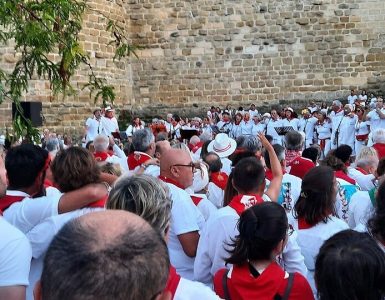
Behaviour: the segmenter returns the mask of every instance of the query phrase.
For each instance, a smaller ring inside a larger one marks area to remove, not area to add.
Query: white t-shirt
[[[354,229],[360,224],[366,226],[368,220],[372,214],[374,209],[368,191],[359,191],[352,195],[349,205],[349,213],[348,224],[350,228]]]
[[[107,118],[103,116],[101,118],[101,122],[106,133],[109,137],[111,134],[111,132],[118,132],[119,130],[119,128],[117,120],[115,117],[111,118]]]
[[[257,124],[253,123],[251,134],[254,136],[255,136],[259,133],[263,133],[262,134],[265,132],[266,126],[264,123],[260,122]]]
[[[170,193],[172,201],[171,218],[171,224],[169,232],[168,249],[171,263],[182,277],[189,279],[193,279],[194,258],[190,257],[186,255],[178,238],[178,235],[180,235],[191,232],[199,231],[203,228],[205,221],[203,216],[199,210],[195,205],[187,192],[170,183],[167,183]]]
[[[282,120],[280,119],[276,120],[270,119],[269,120],[266,126],[266,134],[272,136],[273,138],[273,144],[282,144],[282,137],[276,132],[275,128],[283,126]]]
[[[227,245],[232,243],[232,239],[234,239],[238,233],[237,226],[239,216],[233,208],[227,206],[218,210],[209,218],[201,234],[198,246],[194,267],[194,279],[205,284],[211,284],[213,277],[217,271],[225,266],[225,260],[230,254],[224,249],[230,249]],[[283,251],[281,265],[289,272],[299,272],[306,277],[307,271],[303,258],[294,236],[290,236],[287,244]]]
[[[333,216],[327,222],[328,223],[321,222],[311,228],[298,230],[298,222],[295,218],[290,218],[289,222],[297,232],[297,239],[301,252],[305,259],[305,263],[308,270],[308,274],[307,278],[312,288],[313,292],[316,292],[314,280],[315,261],[318,254],[320,248],[325,241],[335,234],[350,227],[343,221]]]
[[[105,209],[103,208],[85,208],[73,211],[63,214],[47,218],[43,222],[36,226],[30,231],[26,234],[31,244],[32,250],[32,258],[31,269],[29,275],[30,286],[27,289],[27,300],[33,300],[33,290],[36,283],[40,278],[42,273],[43,263],[46,252],[50,244],[54,237],[65,224],[69,221],[73,219],[94,211],[100,211]]]
[[[142,125],[137,126],[129,125],[127,129],[126,128],[126,133],[128,137],[132,137],[132,136],[135,132],[139,130],[144,129],[144,126]]]
[[[93,141],[98,134],[100,134],[104,133],[101,121],[99,119],[99,121],[94,118],[88,118],[86,122],[87,132],[86,138],[86,142],[91,141]]]
[[[29,284],[28,277],[30,266],[32,251],[28,240],[22,232],[7,222],[4,218],[0,216],[0,287],[17,286],[26,286]]]
[[[194,300],[198,299],[205,300],[219,300],[220,298],[208,287],[201,283],[196,281],[192,281],[184,278],[181,278],[180,280],[174,296],[172,300]]]
[[[240,124],[241,128],[241,135],[251,135],[254,122],[251,120],[247,121],[247,122],[243,120],[242,120]]]
[[[45,219],[49,217],[54,216],[58,214],[58,207],[60,199],[63,194],[55,188],[50,187],[46,189],[47,195],[42,197],[36,198],[26,198],[19,202],[13,204],[3,212],[4,218],[10,223],[16,227],[24,233],[26,233]],[[17,191],[7,191],[7,195],[18,195],[25,194],[21,192]]]
[[[349,94],[347,101],[348,99],[348,103],[350,104],[354,104],[358,97],[356,96],[358,95],[352,95],[354,96],[350,95]]]
[[[301,131],[305,133],[306,145],[307,148],[311,143],[312,145],[314,134],[315,126],[318,121],[318,119],[314,117],[310,117],[306,119],[304,118],[300,119],[298,123],[299,131]]]
[[[285,119],[282,120],[282,126],[286,126],[285,127],[289,126],[294,127],[292,128],[296,131],[298,131],[299,127],[299,119],[295,118],[289,120],[285,118]]]
[[[232,163],[231,160],[226,157],[222,157],[224,158],[221,158],[222,166],[221,171],[227,174],[228,176],[231,172],[231,167]]]
[[[222,208],[223,207],[224,191],[214,183],[213,182],[209,182],[207,196],[209,200],[214,206],[218,208]]]

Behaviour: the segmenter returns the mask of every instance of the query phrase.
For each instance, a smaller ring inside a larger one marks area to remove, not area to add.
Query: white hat
[[[227,157],[233,153],[235,151],[236,147],[236,141],[233,139],[229,138],[227,134],[223,133],[218,133],[220,134],[217,134],[214,140],[209,143],[208,148],[208,152],[214,152],[220,157]]]
[[[207,169],[206,165],[205,165],[201,163],[201,170],[196,170],[194,174],[193,183],[192,188],[193,186],[194,193],[198,192],[204,189],[208,185],[209,181],[208,169]]]
[[[271,118],[271,117],[270,113],[264,113],[262,117],[264,118],[265,117]]]
[[[289,107],[284,110],[286,111],[291,111],[293,114],[294,110],[290,107]]]
[[[114,110],[111,106],[107,106],[105,109],[105,111],[113,111]]]

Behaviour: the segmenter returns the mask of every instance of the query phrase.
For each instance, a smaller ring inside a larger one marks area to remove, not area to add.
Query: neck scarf
[[[264,201],[260,195],[255,194],[253,195],[237,195],[230,201],[229,206],[234,209],[237,213],[239,215],[241,215],[243,211],[257,204],[261,203],[265,202]]]

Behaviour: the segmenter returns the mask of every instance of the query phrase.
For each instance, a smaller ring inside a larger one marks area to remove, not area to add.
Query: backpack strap
[[[289,273],[288,282],[288,283],[285,290],[284,295],[283,294],[282,300],[288,300],[289,298],[290,293],[293,285],[294,279],[294,273]]]
[[[224,273],[222,277],[222,285],[224,293],[224,299],[227,300],[231,300],[231,299],[228,288],[227,280],[227,276],[229,272],[228,268]]]

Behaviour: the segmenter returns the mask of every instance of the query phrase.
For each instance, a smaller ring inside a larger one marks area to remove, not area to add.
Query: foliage
[[[89,8],[85,0],[3,0],[0,6],[0,44],[5,44],[12,40],[14,44],[14,48],[20,55],[12,72],[8,73],[0,69],[0,103],[7,98],[14,102],[21,116],[15,119],[13,126],[17,138],[26,135],[35,139],[39,139],[38,132],[24,116],[21,108],[18,104],[22,96],[28,92],[28,83],[30,79],[35,78],[48,80],[52,91],[56,94],[60,93],[65,95],[74,91],[70,84],[70,78],[81,65],[89,66],[89,81],[85,86],[94,96],[95,102],[101,99],[103,103],[113,103],[115,94],[112,86],[108,85],[105,80],[95,75],[88,55],[82,48],[79,41],[79,34],[82,28],[83,16]],[[130,45],[129,40],[125,37],[123,28],[104,15],[108,21],[106,29],[111,32],[111,44],[115,45],[115,59],[121,59],[135,53],[136,46]],[[60,58],[54,60],[53,53]]]

